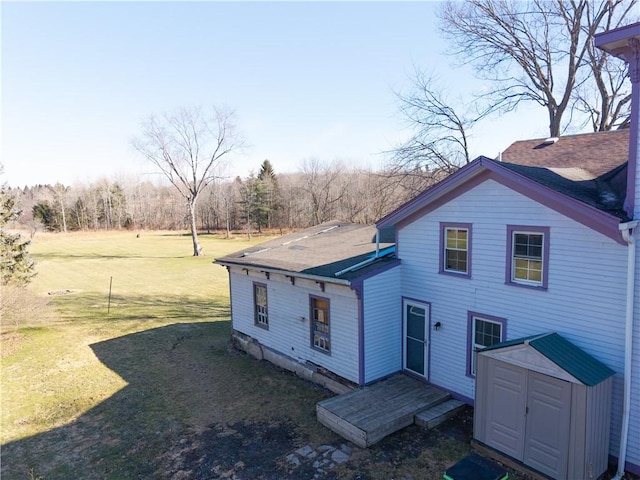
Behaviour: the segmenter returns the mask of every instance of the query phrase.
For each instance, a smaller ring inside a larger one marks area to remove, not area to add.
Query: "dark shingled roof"
[[[585,385],[595,386],[616,373],[614,371],[557,333],[548,333],[542,335],[525,337],[499,343],[483,349],[480,351],[489,351],[526,343]]]
[[[628,217],[623,209],[626,192],[627,160],[628,156],[629,130],[612,131],[568,136],[555,139],[538,139],[515,142],[501,154],[501,165],[549,188],[627,221]]]
[[[509,146],[501,155],[501,160],[505,162],[534,167],[542,167],[552,169],[581,169],[593,178],[601,176],[623,164],[628,160],[629,129],[557,137],[557,142],[545,144],[545,139],[537,139],[518,141]]]
[[[575,199],[625,220],[628,220],[627,215],[623,208],[626,191],[626,181],[627,164],[620,165],[613,170],[593,179],[579,180],[565,176],[553,170],[547,168],[519,165],[502,162],[501,165],[511,170],[567,196]]]
[[[366,260],[373,260],[376,250],[375,236],[377,231],[374,226],[332,221],[262,243],[256,246],[216,259],[217,264],[243,266],[255,269],[273,270],[324,277],[330,279],[351,280],[395,260],[393,243],[380,243],[380,251],[384,256],[360,268],[335,276],[339,272]]]

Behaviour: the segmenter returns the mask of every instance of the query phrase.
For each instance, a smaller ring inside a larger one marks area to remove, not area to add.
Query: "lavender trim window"
[[[467,277],[471,277],[471,255],[472,225],[468,223],[446,223],[442,222],[440,225],[440,264],[439,273],[449,274],[457,276]]]
[[[331,349],[330,330],[329,299],[314,296],[310,296],[311,339],[311,347],[325,353],[330,353]]]
[[[549,245],[550,231],[549,227],[507,225],[507,253],[505,279],[507,284],[540,289],[546,289],[548,285],[549,255]]]
[[[467,376],[475,379],[476,359],[477,351],[485,347],[500,343],[506,339],[506,319],[489,315],[472,312],[468,312],[467,356]]]

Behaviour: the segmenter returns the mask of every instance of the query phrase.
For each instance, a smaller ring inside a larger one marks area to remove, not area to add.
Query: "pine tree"
[[[260,202],[262,226],[272,228],[274,221],[281,209],[281,197],[276,174],[269,160],[263,160],[258,178],[260,185]]]
[[[5,230],[6,225],[20,216],[21,211],[16,208],[15,203],[15,198],[10,195],[6,186],[2,185],[0,188],[0,285],[26,286],[36,274],[35,269],[35,264],[30,257],[27,247],[31,243],[28,241],[24,241],[20,234],[13,234]]]

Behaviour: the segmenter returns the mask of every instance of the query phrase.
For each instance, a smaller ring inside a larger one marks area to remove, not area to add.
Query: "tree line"
[[[197,229],[202,232],[221,231],[229,235],[233,232],[243,232],[248,235],[265,230],[286,230],[302,228],[335,219],[358,223],[373,223],[414,194],[386,170],[374,171],[352,167],[340,162],[326,162],[316,159],[309,159],[302,162],[300,170],[295,173],[277,174],[270,160],[263,161],[257,173],[244,178],[218,179],[207,185],[200,193],[195,213]],[[182,195],[172,185],[150,181],[116,180],[105,178],[88,184],[66,185],[61,184],[28,186],[8,189],[23,212],[16,225],[30,232],[31,237],[39,230],[54,232],[113,230],[184,230],[190,228],[190,211]]]

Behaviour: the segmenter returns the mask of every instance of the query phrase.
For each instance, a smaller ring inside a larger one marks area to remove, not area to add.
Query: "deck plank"
[[[401,374],[396,375],[359,390],[331,398],[318,403],[316,408],[318,421],[343,437],[362,447],[370,446],[388,435],[413,423],[415,415],[419,412],[449,399],[449,394],[433,386]]]

